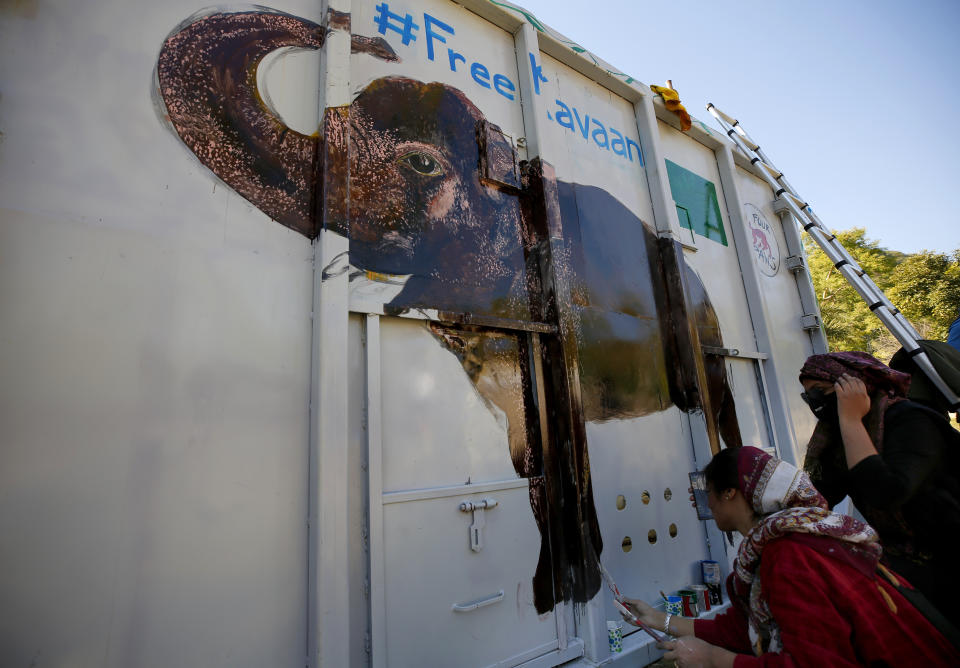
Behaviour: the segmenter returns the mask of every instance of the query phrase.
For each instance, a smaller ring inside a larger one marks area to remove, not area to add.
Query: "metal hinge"
[[[804,262],[802,257],[798,255],[791,255],[784,258],[784,264],[788,270],[795,274],[796,274],[804,270]]]
[[[778,216],[784,213],[791,213],[790,207],[783,197],[778,197],[773,200],[771,204],[773,210]]]
[[[740,352],[738,349],[712,346],[701,346],[703,353],[707,355],[711,355],[729,357],[735,357],[739,356]]]
[[[816,330],[820,329],[820,318],[815,314],[804,314],[801,318],[801,325],[804,330]]]

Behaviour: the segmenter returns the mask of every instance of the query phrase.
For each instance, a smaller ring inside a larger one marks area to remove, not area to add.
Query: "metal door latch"
[[[473,521],[469,529],[471,549],[476,552],[480,552],[483,546],[482,541],[482,530],[485,524],[484,510],[496,507],[498,503],[495,499],[487,498],[477,502],[467,501],[461,502],[459,509],[463,512],[471,512]]]

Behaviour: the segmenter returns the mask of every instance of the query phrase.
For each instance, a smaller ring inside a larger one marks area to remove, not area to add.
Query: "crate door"
[[[367,316],[366,346],[371,505],[371,609],[374,666],[511,666],[540,657],[543,666],[572,659],[552,611],[539,616],[533,604],[533,579],[541,552],[541,538],[530,500],[528,475],[537,475],[538,445],[529,442],[540,426],[528,349],[534,339],[529,333],[447,328],[414,319]]]

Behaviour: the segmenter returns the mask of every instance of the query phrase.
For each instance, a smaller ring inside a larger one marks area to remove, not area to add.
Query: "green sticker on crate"
[[[722,221],[717,193],[714,183],[666,159],[666,164],[672,196],[676,204],[681,225],[706,238],[721,243],[724,247],[728,245]]]

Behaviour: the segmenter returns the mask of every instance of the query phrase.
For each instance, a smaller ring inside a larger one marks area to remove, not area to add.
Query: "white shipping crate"
[[[729,548],[714,527],[698,521],[687,500],[688,475],[724,445],[757,444],[795,463],[812,420],[793,385],[803,359],[825,347],[820,329],[805,330],[799,290],[810,289],[795,225],[773,213],[771,192],[724,137],[695,119],[687,132],[648,87],[594,57],[513,4],[483,0],[293,0],[271,8],[93,0],[80,12],[68,2],[37,0],[0,9],[0,379],[0,655],[5,665],[136,666],[541,666],[653,660],[660,654],[642,633],[627,637],[622,655],[609,655],[605,620],[620,619],[597,572],[600,559],[625,593],[650,600],[698,581],[701,558],[728,563]]]

